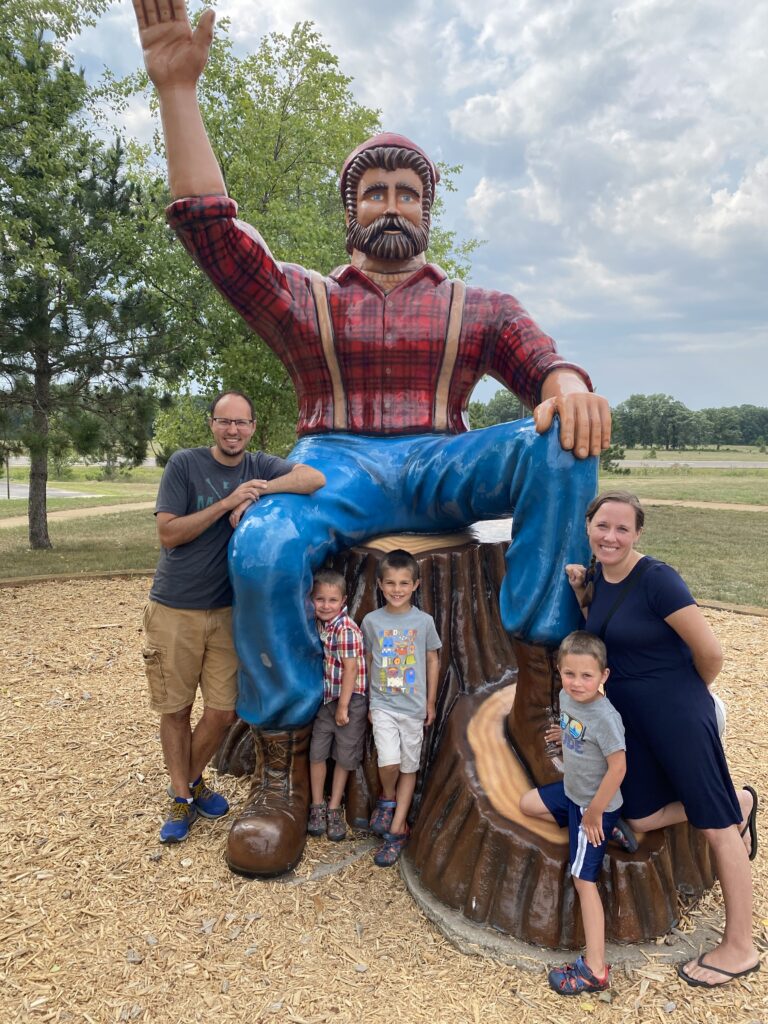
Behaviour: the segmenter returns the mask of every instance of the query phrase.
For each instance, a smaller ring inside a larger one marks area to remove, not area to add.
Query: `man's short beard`
[[[429,227],[424,222],[418,227],[410,221],[398,216],[382,215],[366,227],[361,226],[354,215],[350,219],[347,231],[347,251],[357,250],[371,257],[387,260],[405,260],[426,251],[429,243]],[[392,229],[396,229],[396,233],[387,233]]]

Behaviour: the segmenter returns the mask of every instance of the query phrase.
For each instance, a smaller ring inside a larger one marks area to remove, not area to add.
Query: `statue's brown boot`
[[[274,877],[292,870],[300,859],[304,850],[310,800],[308,751],[312,725],[300,729],[276,732],[252,727],[255,752],[255,765],[250,793],[245,807],[232,825],[228,839],[227,863],[234,872],[251,877]]]
[[[515,639],[513,645],[518,667],[518,672],[514,703],[507,717],[506,726],[511,743],[524,766],[536,785],[541,785],[562,779],[562,769],[558,751],[547,745],[544,734],[551,725],[557,712],[559,691],[561,686],[556,666],[556,651],[539,645],[527,644]]]

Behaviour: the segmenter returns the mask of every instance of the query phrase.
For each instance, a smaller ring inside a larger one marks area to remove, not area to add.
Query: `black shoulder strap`
[[[635,569],[632,579],[627,582],[618,595],[606,615],[597,634],[601,640],[605,640],[605,635],[608,623],[629,594],[637,585],[646,571],[656,561],[646,556],[644,560],[639,563]]]

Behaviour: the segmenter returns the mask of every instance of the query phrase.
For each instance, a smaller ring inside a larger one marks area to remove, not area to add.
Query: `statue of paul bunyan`
[[[548,653],[581,619],[562,567],[586,561],[584,509],[596,490],[597,456],[610,442],[610,409],[582,369],[561,359],[554,344],[512,296],[463,285],[426,260],[431,210],[439,175],[430,158],[411,140],[388,132],[364,141],[346,160],[339,178],[351,261],[325,277],[298,265],[276,262],[258,232],[237,219],[237,204],[229,198],[201,118],[196,91],[213,38],[214,12],[206,11],[192,32],[183,0],[134,0],[146,68],[158,92],[173,202],[167,220],[208,278],[285,364],[299,400],[298,442],[289,458],[321,469],[328,483],[310,498],[282,494],[264,498],[247,510],[230,548],[235,640],[240,662],[238,713],[254,732],[258,762],[249,799],[230,830],[227,860],[233,871],[264,878],[288,871],[298,862],[304,848],[309,797],[307,751],[313,717],[322,699],[321,650],[307,600],[313,572],[333,554],[380,534],[398,531],[437,532],[457,529],[479,520],[515,516],[500,600],[504,625],[513,637],[520,672],[511,729],[517,752],[539,784],[554,777],[543,746],[542,729],[553,687]],[[465,410],[476,382],[491,373],[535,411],[532,419],[469,432]]]

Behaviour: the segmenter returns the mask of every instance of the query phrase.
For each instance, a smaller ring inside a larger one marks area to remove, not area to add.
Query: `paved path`
[[[155,501],[138,502],[115,505],[108,505],[48,512],[48,521],[52,522],[105,515],[147,509],[154,509]],[[0,529],[24,526],[28,524],[28,515],[23,515],[0,519]]]
[[[669,458],[663,459],[629,459],[619,460],[622,466],[633,467],[663,468],[668,469],[675,465],[695,468],[742,469],[761,469],[768,468],[768,460],[736,460],[732,459],[692,460]]]
[[[49,522],[91,517],[139,510],[154,509],[155,501],[149,501],[54,511],[48,513]],[[675,506],[689,508],[731,511],[768,512],[768,505],[746,504],[647,498],[641,498],[644,504],[650,506]],[[483,541],[505,540],[509,539],[511,519],[502,519],[474,525]],[[26,526],[28,522],[27,515],[0,519],[0,529]]]

